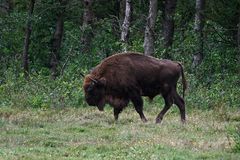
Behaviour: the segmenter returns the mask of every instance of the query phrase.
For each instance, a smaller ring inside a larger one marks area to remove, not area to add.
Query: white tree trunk
[[[132,8],[131,4],[131,0],[126,0],[125,16],[122,26],[121,39],[122,42],[125,43],[124,50],[126,53],[127,49],[127,44],[129,36],[129,29],[131,20]]]
[[[203,36],[204,19],[204,12],[205,4],[205,0],[196,0],[196,5],[195,22],[194,29],[196,33],[197,39],[197,48],[198,48],[196,52],[193,56],[193,62],[192,67],[196,67],[197,65],[201,64],[201,63],[203,59],[203,41],[204,43]]]
[[[147,55],[153,55],[154,51],[154,30],[157,14],[157,0],[150,0],[149,10],[149,14],[147,18],[146,26],[145,30],[144,45],[144,54]]]
[[[93,6],[94,0],[83,0],[84,6],[83,21],[82,28],[81,26],[83,34],[80,40],[80,42],[82,46],[82,52],[89,52],[90,48],[91,41],[93,37],[93,33],[92,30],[89,30],[88,27],[92,25],[94,20],[95,15],[94,17]]]

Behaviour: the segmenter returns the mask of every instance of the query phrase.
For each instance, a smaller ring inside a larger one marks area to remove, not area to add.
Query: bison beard
[[[160,123],[162,120],[164,115],[173,104],[176,104],[180,111],[181,118],[182,122],[185,122],[185,103],[182,97],[176,91],[177,82],[180,76],[182,76],[183,92],[183,98],[186,87],[186,81],[184,75],[182,66],[180,63],[167,60],[161,60],[148,56],[137,53],[128,53],[124,53],[116,54],[107,58],[94,68],[90,74],[85,77],[83,86],[85,94],[85,98],[88,104],[93,106],[97,106],[99,110],[103,110],[105,104],[110,104],[114,109],[114,116],[116,121],[120,112],[128,105],[129,101],[132,101],[133,105],[143,121],[147,121],[143,113],[143,101],[142,96],[148,97],[151,99],[158,95],[162,95],[165,102],[165,106],[158,115],[156,119],[156,123]]]

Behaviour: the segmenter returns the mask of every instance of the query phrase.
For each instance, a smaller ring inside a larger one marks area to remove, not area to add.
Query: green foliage
[[[16,12],[15,12],[10,15],[4,16],[5,17],[0,17],[0,28],[1,26],[0,35],[0,47],[1,57],[3,57],[7,59],[9,57],[19,56],[20,53],[19,52],[23,47],[22,43],[23,43],[24,36],[23,35],[23,29],[25,24],[26,14],[21,12],[20,13]]]
[[[67,78],[64,76],[54,81],[49,78],[49,76],[45,76],[40,73],[40,75],[36,74],[31,75],[28,81],[24,79],[23,75],[16,80],[14,76],[12,75],[7,78],[0,87],[0,106],[15,106],[17,105],[22,107],[45,108],[50,108],[68,107],[70,106],[75,107],[84,106],[85,103],[82,88],[82,80],[80,76],[75,73],[75,77]]]
[[[224,106],[229,107],[240,107],[239,105],[240,103],[239,99],[240,91],[238,87],[236,87],[238,84],[238,76],[233,76],[229,75],[225,74],[227,75],[221,75],[213,77],[209,77],[209,81],[205,83],[200,85],[199,78],[192,75],[187,75],[188,83],[188,87],[186,99],[188,105],[199,108],[206,109]]]
[[[47,108],[49,107],[49,103],[48,105],[49,102],[46,101],[46,97],[45,97],[42,95],[34,95],[36,96],[32,95],[34,96],[29,96],[27,101],[27,105],[32,107],[35,108]]]
[[[112,23],[113,23],[111,19],[106,18],[101,20],[100,20],[95,24],[96,29],[94,32],[94,37],[92,41],[92,46],[91,53],[94,53],[96,58],[97,63],[99,63],[100,60],[105,58],[109,56],[114,53],[118,52],[121,49],[120,46],[118,34],[116,35],[114,28],[113,29]]]

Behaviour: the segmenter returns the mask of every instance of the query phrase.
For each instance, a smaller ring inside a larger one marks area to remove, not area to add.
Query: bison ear
[[[106,79],[103,77],[98,80],[98,84],[105,86],[106,84]]]

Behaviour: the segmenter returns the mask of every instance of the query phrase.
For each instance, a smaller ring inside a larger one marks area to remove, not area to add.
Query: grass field
[[[131,106],[126,109],[120,115],[119,122],[114,122],[111,108],[107,107],[105,112],[99,112],[96,108],[90,107],[85,108],[37,109],[10,108],[4,107],[0,108],[0,159],[92,159],[110,159],[124,159],[129,160],[134,159],[145,160],[164,159],[225,159],[240,159],[240,154],[233,151],[234,141],[232,137],[232,132],[240,122],[240,111],[237,109],[228,109],[221,107],[209,110],[189,109],[187,113],[187,124],[181,125],[179,113],[176,107],[172,107],[165,117],[162,124],[158,125],[154,123],[156,117],[161,109],[153,105],[149,105],[144,112],[149,121],[146,123],[142,123],[138,115]]]

